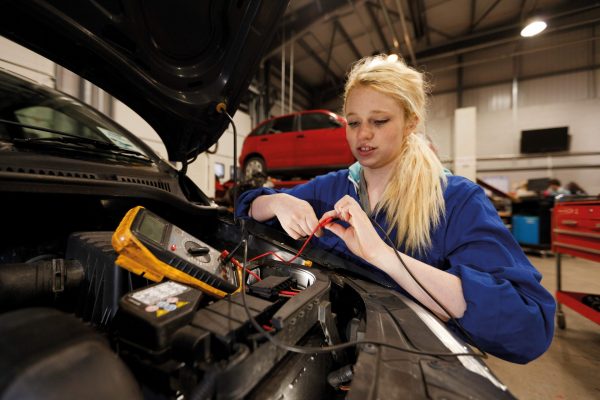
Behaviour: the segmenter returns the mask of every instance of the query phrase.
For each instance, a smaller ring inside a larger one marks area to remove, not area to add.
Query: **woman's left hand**
[[[350,226],[346,228],[341,225],[334,222],[327,224],[324,228],[329,230],[342,239],[348,247],[351,252],[368,262],[373,263],[377,256],[383,253],[388,247],[378,235],[369,218],[355,199],[347,195],[342,198],[334,205],[334,209],[323,214],[321,221],[331,217],[348,222]]]

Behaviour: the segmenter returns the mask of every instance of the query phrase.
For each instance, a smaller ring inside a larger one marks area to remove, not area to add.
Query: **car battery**
[[[176,330],[186,325],[191,321],[202,295],[201,291],[186,285],[171,281],[167,281],[134,291],[123,296],[119,303],[119,310],[115,320],[115,324],[118,334],[119,340],[137,348],[150,355],[158,355],[170,346],[172,337]]]

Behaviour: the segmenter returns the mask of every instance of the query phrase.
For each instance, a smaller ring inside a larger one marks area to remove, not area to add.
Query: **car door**
[[[294,166],[293,153],[293,148],[294,144],[293,139],[295,133],[296,127],[295,115],[289,115],[276,118],[266,133],[260,136],[258,146],[258,152],[263,155],[268,170],[286,169]]]
[[[345,135],[345,125],[339,121],[334,115],[326,112],[309,112],[300,115],[300,130],[296,136],[296,143],[295,150],[297,154],[296,158],[298,167],[335,167],[347,165],[353,160]]]

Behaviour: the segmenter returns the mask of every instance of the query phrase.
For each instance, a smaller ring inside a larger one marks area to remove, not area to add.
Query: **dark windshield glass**
[[[306,114],[301,114],[301,126],[302,130],[313,130],[320,129],[337,128],[341,125],[336,121],[329,115],[324,114],[320,113],[310,113]]]
[[[274,122],[270,130],[268,131],[275,133],[281,133],[290,132],[294,130],[294,116],[289,116],[285,117],[277,118]]]
[[[14,122],[30,126],[59,131],[69,135],[113,144],[125,150],[133,150],[148,156],[147,152],[129,136],[120,127],[98,112],[72,98],[62,94],[36,86],[11,75],[0,72],[0,119]],[[9,139],[31,139],[60,137],[60,134],[28,127],[0,123],[0,138]]]

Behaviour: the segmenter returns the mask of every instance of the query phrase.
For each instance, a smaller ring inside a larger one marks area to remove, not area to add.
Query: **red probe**
[[[272,255],[274,256],[283,262],[287,264],[291,264],[294,260],[300,256],[304,250],[306,246],[310,240],[318,230],[333,221],[334,219],[333,217],[329,217],[324,220],[320,222],[305,241],[302,246],[299,250],[290,260],[286,260],[281,257],[274,252],[270,251],[255,257],[249,260],[248,262],[254,261],[264,257],[268,255]]]
[[[305,241],[302,246],[299,250],[290,260],[286,260],[279,256],[274,251],[270,251],[262,254],[251,259],[247,262],[252,262],[269,255],[272,255],[287,264],[290,264],[297,258],[301,255],[309,241],[319,229],[332,222],[336,218],[332,217],[329,217],[324,220],[320,222]],[[241,269],[243,268],[241,264],[236,259],[232,257],[231,260],[234,264],[236,266]],[[255,278],[260,281],[261,279],[258,275],[246,268],[246,271]],[[224,258],[228,256],[229,252],[225,250],[221,253],[221,257]]]

